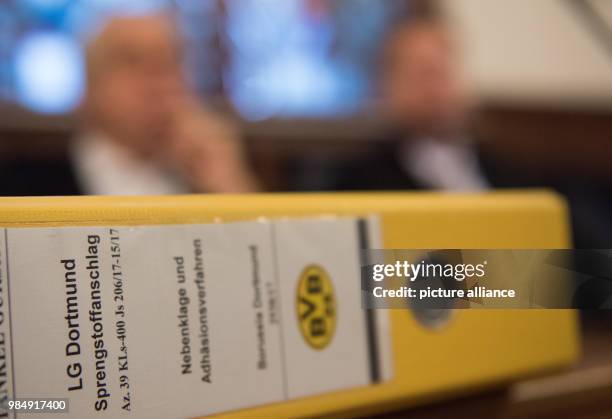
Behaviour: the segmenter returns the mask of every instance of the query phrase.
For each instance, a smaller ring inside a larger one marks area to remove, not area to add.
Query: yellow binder
[[[20,291],[16,281],[35,282],[26,272],[36,272],[36,254],[43,252],[43,245],[33,243],[34,237],[49,241],[45,252],[55,252],[52,245],[57,238],[57,227],[83,228],[125,226],[227,225],[241,221],[329,220],[356,217],[377,217],[382,247],[389,249],[510,249],[567,248],[570,244],[567,210],[560,197],[545,191],[517,192],[465,195],[422,193],[328,194],[297,194],[237,196],[112,197],[0,198],[0,225],[7,232],[0,259],[4,282],[11,276],[10,290],[2,289],[4,300],[15,306],[11,311],[15,362],[11,384],[17,397],[52,396],[74,398],[78,393],[56,394],[53,387],[43,394],[25,394],[28,388],[41,390],[45,387],[28,376],[25,357],[39,353],[35,339],[25,328],[38,326],[18,320],[20,299],[26,291]],[[301,396],[270,398],[271,402],[237,405],[237,409],[215,412],[214,417],[224,418],[325,417],[352,417],[429,402],[433,400],[507,383],[519,378],[560,368],[573,362],[579,355],[576,314],[570,310],[455,310],[446,324],[438,328],[427,328],[408,310],[382,310],[380,314],[389,317],[389,374],[376,383],[353,387],[339,386],[338,390]],[[111,390],[120,384],[120,374],[115,372],[113,348],[121,346],[115,341],[115,318],[108,314],[104,321],[109,358],[106,372]],[[148,417],[154,417],[156,405],[162,410],[163,392],[154,400],[146,399],[152,394],[142,386],[131,395],[134,412],[141,407]],[[149,352],[140,350],[135,336],[131,342],[130,364],[141,374],[138,356],[147,357]],[[85,372],[84,391],[78,395],[86,398],[91,406],[96,399],[92,374]],[[290,287],[299,299],[305,285],[299,280],[311,275],[300,266]],[[334,345],[321,338],[305,350],[318,356]],[[209,411],[198,411],[194,408],[172,407],[176,417],[195,416]],[[353,326],[338,314],[333,325],[337,336]],[[81,340],[83,369],[87,370],[89,341],[83,330]],[[132,277],[124,280],[132,293],[146,278]],[[338,311],[358,303],[354,300],[347,304],[336,287]],[[127,395],[117,387],[108,400],[120,409],[119,396]],[[285,315],[282,326],[294,328],[299,337],[299,323]],[[71,265],[65,261],[60,267],[59,255],[52,268],[66,274]],[[291,234],[311,234],[311,227],[291,228]],[[56,368],[52,363],[47,374],[66,370],[66,364]],[[106,417],[116,417],[109,413],[92,411],[91,417]],[[88,293],[79,302],[83,308],[91,301]],[[341,281],[322,267],[321,276],[330,275],[332,281]],[[202,389],[202,404],[213,403]],[[280,299],[282,305],[299,304],[287,299]],[[174,384],[169,381],[162,385],[169,392]],[[26,350],[21,347],[29,340],[34,347]],[[177,353],[164,355],[174,363]],[[57,250],[59,254],[70,246],[62,244]],[[251,387],[252,391],[266,391],[265,387]],[[177,276],[181,271],[180,261],[176,259]],[[147,334],[140,325],[134,333]],[[337,242],[331,248],[341,249],[343,242]],[[148,301],[157,301],[152,289]],[[128,316],[139,309],[127,307]],[[94,325],[83,318],[82,327]],[[30,242],[33,254],[25,254]],[[159,232],[145,237],[164,237]],[[80,238],[79,229],[69,233]],[[197,349],[195,336],[189,343]],[[228,304],[227,317],[231,317],[232,309]],[[211,356],[222,356],[217,349]],[[190,243],[188,259],[193,257]],[[103,237],[96,242],[105,246]],[[132,329],[138,325],[134,317]],[[31,266],[25,261],[31,256]],[[197,323],[195,314],[190,321]]]

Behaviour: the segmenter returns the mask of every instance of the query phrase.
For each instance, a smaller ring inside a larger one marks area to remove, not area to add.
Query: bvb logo
[[[321,267],[317,265],[310,265],[305,268],[300,276],[297,288],[296,303],[297,316],[300,330],[305,341],[313,348],[319,350],[324,349],[331,341],[334,335],[336,327],[336,304],[332,282],[327,272]]]

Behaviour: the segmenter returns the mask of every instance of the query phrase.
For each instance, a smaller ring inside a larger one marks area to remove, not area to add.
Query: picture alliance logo
[[[313,349],[321,350],[328,346],[332,340],[335,333],[337,320],[336,307],[336,297],[330,276],[321,266],[312,264],[306,267],[302,272],[298,280],[296,296],[296,311],[299,328],[306,343]]]

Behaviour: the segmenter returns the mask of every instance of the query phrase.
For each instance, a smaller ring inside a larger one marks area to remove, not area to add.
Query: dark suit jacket
[[[476,148],[478,163],[483,176],[493,188],[540,188],[545,187],[554,189],[565,197],[569,205],[575,248],[612,248],[612,188],[608,185],[596,185],[579,179],[572,182],[550,180],[544,181],[536,180],[516,169],[515,165],[492,156],[483,149]],[[408,173],[402,166],[398,149],[398,142],[390,141],[378,141],[363,158],[323,167],[309,165],[303,166],[296,189],[312,191],[331,190],[339,191],[380,190],[422,190],[429,189]]]
[[[330,176],[330,185],[332,190],[420,190],[429,188],[405,170],[402,164],[397,142],[389,141],[383,141],[375,144],[365,158],[349,162],[335,169],[336,173]],[[475,148],[478,167],[482,175],[492,187],[517,187],[520,182],[512,183],[507,174],[496,165],[491,162],[489,156],[482,150]]]
[[[78,195],[82,192],[67,153],[51,160],[43,159],[33,159],[5,162],[0,163],[0,196],[44,196],[67,195]]]

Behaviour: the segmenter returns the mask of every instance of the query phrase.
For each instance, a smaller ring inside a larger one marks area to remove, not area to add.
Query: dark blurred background
[[[610,24],[611,6],[604,0],[583,1],[545,0],[535,5],[525,0],[513,2],[475,0],[441,2],[439,7],[423,1],[390,0],[377,2],[358,0],[296,0],[256,1],[183,0],[167,3],[175,10],[186,44],[185,59],[189,80],[201,96],[233,112],[243,120],[246,138],[256,144],[259,139],[287,151],[295,144],[319,154],[322,144],[373,138],[381,127],[375,115],[377,50],[387,29],[403,15],[434,9],[444,12],[460,40],[480,109],[478,127],[505,161],[521,169],[518,173],[532,179],[573,179],[577,177],[609,181],[612,169],[606,145],[611,133],[609,116],[612,105],[612,37],[596,28],[599,18]],[[165,2],[136,1],[129,7],[116,0],[10,0],[0,3],[0,123],[3,157],[51,152],[70,136],[74,121],[71,115],[81,98],[85,82],[82,40],[105,15],[119,11],[154,10]],[[282,188],[288,180],[275,178],[271,187]]]
[[[360,0],[196,0],[122,2],[115,0],[11,0],[0,3],[0,158],[4,164],[28,160],[51,165],[77,129],[75,112],[85,90],[84,41],[110,15],[154,12],[163,7],[175,14],[184,43],[185,75],[197,94],[212,106],[235,117],[265,190],[285,190],[324,187],[328,166],[367,151],[373,140],[384,138],[389,127],[379,108],[377,79],[381,45],[387,32],[399,21],[417,15],[441,15],[457,39],[477,110],[470,127],[496,166],[502,169],[509,185],[551,185],[578,195],[602,195],[612,179],[609,142],[612,132],[612,38],[610,28],[612,8],[605,0],[486,1],[478,0],[432,2],[397,0],[376,1]],[[585,198],[584,206],[596,205]]]

